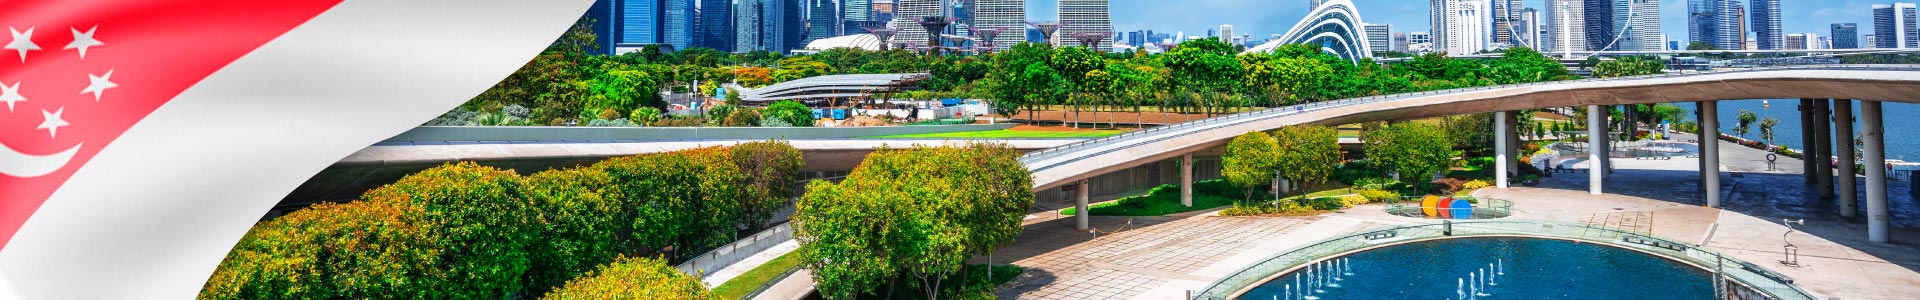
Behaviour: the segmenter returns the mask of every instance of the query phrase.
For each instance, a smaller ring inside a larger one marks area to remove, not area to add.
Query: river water
[[[1797,99],[1772,99],[1770,100],[1745,100],[1719,101],[1719,120],[1722,133],[1733,134],[1732,128],[1737,126],[1737,119],[1741,110],[1752,111],[1761,119],[1769,117],[1776,118],[1780,122],[1774,127],[1775,135],[1773,143],[1795,149],[1804,149],[1801,143],[1802,132]],[[1920,161],[1920,105],[1903,103],[1885,102],[1883,106],[1883,114],[1886,142],[1887,158],[1908,161]],[[1751,125],[1746,138],[1760,140],[1758,121]],[[1860,102],[1856,101],[1854,105],[1855,117],[1859,118]],[[1691,102],[1678,105],[1691,110],[1697,107]],[[1855,135],[1860,133],[1860,123],[1855,123]]]

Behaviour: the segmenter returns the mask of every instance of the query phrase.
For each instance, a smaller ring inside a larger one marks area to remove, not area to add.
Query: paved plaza
[[[1515,202],[1513,219],[1595,225],[1646,233],[1695,244],[1777,271],[1824,299],[1912,299],[1920,294],[1920,245],[1920,212],[1903,181],[1890,183],[1894,216],[1893,244],[1867,243],[1864,222],[1839,218],[1832,203],[1808,196],[1797,161],[1782,160],[1773,172],[1766,169],[1763,152],[1724,143],[1726,176],[1726,210],[1702,207],[1695,159],[1647,160],[1618,159],[1605,196],[1586,193],[1587,174],[1564,174],[1544,180],[1539,186],[1480,190],[1475,196],[1505,199]],[[1091,217],[1096,233],[1072,230],[1072,218],[1049,211],[1031,214],[1025,233],[993,257],[994,263],[1009,263],[1027,268],[1028,272],[996,292],[1002,299],[1178,299],[1263,258],[1315,241],[1374,228],[1397,226],[1431,221],[1387,215],[1380,204],[1313,216],[1279,217],[1221,217],[1207,211],[1160,217]],[[1789,241],[1800,248],[1800,266],[1782,266],[1783,248]],[[1789,235],[1780,219],[1807,219]],[[1040,203],[1041,208],[1058,209],[1071,203]]]

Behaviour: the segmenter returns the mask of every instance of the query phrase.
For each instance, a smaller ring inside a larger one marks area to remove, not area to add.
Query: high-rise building
[[[1531,48],[1536,50],[1541,49],[1539,44],[1545,28],[1539,10],[1534,8],[1523,8],[1519,14],[1519,18],[1513,31],[1517,34],[1512,39],[1514,46],[1519,46]]]
[[[623,45],[634,45],[657,44],[662,43],[661,30],[662,21],[664,13],[661,0],[620,0],[618,17],[622,19],[619,38],[616,43]]]
[[[1810,49],[1808,46],[1811,40],[1807,34],[1801,34],[1798,33],[1794,34],[1786,34],[1783,39],[1784,42],[1783,49],[1788,50],[1801,50]],[[1759,41],[1763,41],[1766,39],[1759,39]]]
[[[873,0],[839,0],[842,21],[850,22],[874,21]]]
[[[1661,35],[1660,0],[1621,0],[1615,14],[1615,23],[1618,40],[1610,50],[1631,51],[1659,51],[1664,45]]]
[[[1874,17],[1874,44],[1876,48],[1890,49],[1901,48],[1920,48],[1920,23],[1916,22],[1916,3],[1894,3],[1892,4],[1876,4],[1872,6]]]
[[[1754,34],[1755,40],[1760,50],[1777,50],[1783,48],[1780,0],[1750,0],[1749,6],[1751,29]]]
[[[1408,40],[1409,44],[1433,43],[1432,36],[1429,32],[1407,32]]]
[[[1585,50],[1594,51],[1606,50],[1616,39],[1618,32],[1617,20],[1615,16],[1618,0],[1583,0],[1586,25],[1585,32],[1586,43]]]
[[[762,4],[762,15],[766,18],[762,23],[763,31],[761,43],[765,50],[785,54],[791,50],[803,47],[807,36],[806,21],[802,14],[803,6],[802,0],[764,0]]]
[[[1815,42],[1813,46],[1817,49],[1832,49],[1832,38],[1825,36],[1820,36]]]
[[[929,34],[919,23],[924,17],[933,16],[946,16],[941,0],[896,0],[894,18],[889,22],[888,27],[900,30],[895,35],[892,41],[897,44],[914,44],[928,47]],[[936,35],[941,33],[931,33]]]
[[[874,0],[871,10],[873,14],[873,21],[885,23],[894,20],[897,13],[895,0]]]
[[[1488,0],[1432,0],[1432,15],[1434,47],[1435,51],[1445,51],[1452,55],[1474,54],[1488,49],[1488,39],[1493,36],[1490,29],[1491,11],[1487,8]]]
[[[1391,44],[1390,50],[1400,52],[1408,52],[1409,40],[1406,32],[1393,32],[1391,39],[1392,46]]]
[[[1078,33],[1099,33],[1106,34],[1112,32],[1109,0],[1057,0],[1060,21],[1065,24],[1056,32],[1056,37],[1063,37]],[[1093,49],[1097,51],[1110,52],[1112,48],[1112,40],[1102,40]],[[1070,38],[1055,38],[1056,46],[1077,45],[1077,41]]]
[[[1739,45],[1742,45],[1742,48],[1731,50],[1752,50],[1757,48],[1753,46],[1754,41],[1750,39],[1749,31],[1751,32],[1748,26],[1748,15],[1746,7],[1739,3],[1732,3],[1735,19],[1734,23],[1737,30],[1734,31]]]
[[[1738,19],[1737,6],[1732,0],[1688,0],[1688,31],[1690,41],[1698,43],[1704,43],[1717,49],[1728,50],[1741,49]]]
[[[1308,10],[1311,11],[1318,8],[1318,7],[1322,5],[1327,1],[1325,0],[1308,0]]]
[[[1491,43],[1502,43],[1510,45],[1522,45],[1526,43],[1517,41],[1514,38],[1521,35],[1522,28],[1518,25],[1521,18],[1521,11],[1524,5],[1521,0],[1491,0],[1490,4],[1493,34]]]
[[[664,11],[661,21],[661,43],[670,45],[675,49],[686,49],[694,46],[695,29],[699,22],[695,0],[663,0],[661,6]]]
[[[736,44],[735,37],[737,33],[734,27],[732,0],[701,0],[699,12],[699,25],[695,32],[695,46],[709,48],[725,52],[732,52]]]
[[[1564,56],[1571,56],[1573,52],[1585,51],[1587,43],[1586,38],[1585,6],[1582,0],[1547,0],[1545,19],[1547,25],[1546,34],[1542,39],[1541,53],[1560,53]]]
[[[1860,45],[1863,49],[1872,49],[1877,48],[1877,42],[1876,38],[1874,34],[1865,34],[1862,38]]]
[[[1830,25],[1831,49],[1853,49],[1860,48],[1859,35],[1856,23],[1835,23]]]
[[[734,7],[734,14],[735,44],[734,51],[743,53],[747,52],[767,50],[762,44],[765,19],[762,5],[764,1],[782,1],[780,0],[738,0]]]
[[[1392,51],[1392,24],[1367,24],[1363,26],[1366,33],[1370,49],[1368,51],[1381,52]]]
[[[976,0],[974,22],[978,28],[992,28],[1001,29],[1003,33],[994,37],[992,43],[996,51],[1007,50],[1024,39],[1016,33],[1026,26],[1024,23],[1027,17],[1025,11],[1026,5],[1025,0]],[[1141,35],[1150,35],[1145,33]]]
[[[1226,42],[1233,43],[1232,38],[1236,36],[1233,33],[1233,26],[1229,24],[1224,24],[1219,26],[1218,31],[1217,31],[1221,40]]]
[[[604,54],[611,54],[615,51],[620,31],[622,18],[619,17],[621,0],[596,0],[581,17],[589,20],[588,30],[592,32],[597,36],[596,43],[591,49],[584,49],[587,53]]]
[[[838,11],[838,7],[833,0],[806,0],[811,2],[807,15],[807,41],[833,37],[842,35],[844,31],[842,28],[843,24],[840,18],[842,14]]]

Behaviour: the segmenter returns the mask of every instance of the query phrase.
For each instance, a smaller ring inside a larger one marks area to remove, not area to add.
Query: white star
[[[50,138],[57,136],[57,127],[65,127],[69,125],[69,123],[61,119],[61,115],[63,114],[64,106],[55,111],[49,112],[43,110],[44,121],[35,129],[45,129],[49,130]]]
[[[10,113],[14,110],[15,103],[28,100],[18,92],[21,82],[16,81],[11,87],[0,83],[0,102],[5,102],[7,105]]]
[[[85,32],[78,31],[77,28],[70,28],[75,39],[62,49],[76,49],[83,60],[88,50],[91,47],[104,45],[104,43],[93,38],[94,33],[98,26],[94,26]]]
[[[0,48],[16,50],[18,51],[21,61],[24,62],[27,52],[35,50],[41,50],[41,48],[32,42],[31,38],[35,28],[31,27],[24,32],[24,33],[10,26],[9,29],[11,31],[12,41],[5,46]]]
[[[110,78],[114,71],[110,69],[107,73],[102,76],[96,76],[92,74],[88,74],[89,80],[90,81],[89,86],[82,90],[80,93],[93,93],[98,103],[102,94],[105,90],[117,87],[116,83],[110,81]]]

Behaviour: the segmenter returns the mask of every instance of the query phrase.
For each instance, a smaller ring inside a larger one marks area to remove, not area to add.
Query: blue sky
[[[1190,35],[1204,35],[1206,29],[1225,24],[1234,25],[1236,33],[1263,37],[1269,34],[1283,33],[1302,18],[1308,9],[1306,0],[1111,0],[1115,31],[1153,30],[1160,32],[1184,31]],[[1831,23],[1859,23],[1862,35],[1871,31],[1870,4],[1895,2],[1895,0],[1782,0],[1784,33],[1816,33],[1827,37]],[[1394,24],[1396,31],[1428,31],[1428,0],[1354,0],[1366,22]],[[1662,0],[1662,31],[1679,40],[1686,40],[1686,0]],[[1027,0],[1028,18],[1034,20],[1057,20],[1056,0]],[[1527,7],[1543,7],[1546,0],[1524,0]]]

